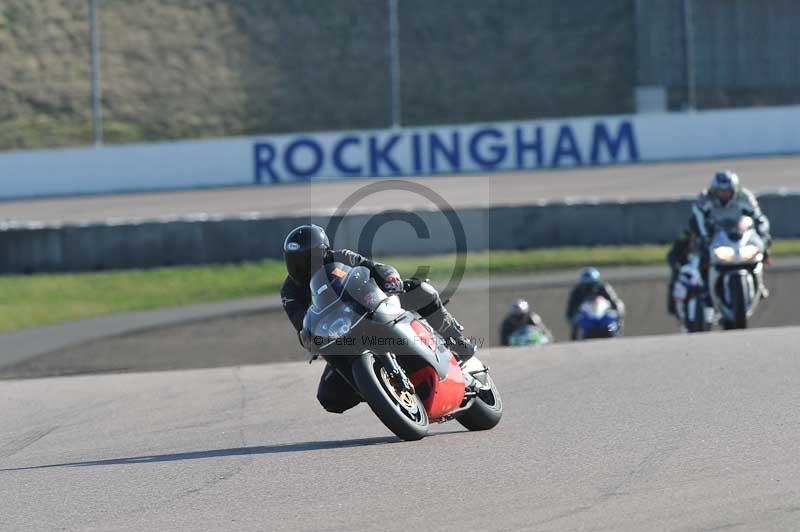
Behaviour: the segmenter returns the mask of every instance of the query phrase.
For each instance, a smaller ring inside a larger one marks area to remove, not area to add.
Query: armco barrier
[[[318,214],[298,217],[201,217],[109,224],[48,226],[0,225],[0,273],[21,273],[146,268],[162,266],[235,262],[280,257],[284,235],[294,226],[308,221],[330,227],[331,215]],[[602,245],[670,242],[690,216],[690,199],[646,202],[564,203],[460,209],[458,215],[468,251],[576,245]],[[335,246],[353,248],[372,255],[406,255],[454,252],[458,249],[454,228],[439,211],[357,213],[341,220],[333,242]],[[800,195],[771,194],[759,198],[771,221],[775,237],[800,237]],[[408,221],[418,216],[424,233],[418,234]]]

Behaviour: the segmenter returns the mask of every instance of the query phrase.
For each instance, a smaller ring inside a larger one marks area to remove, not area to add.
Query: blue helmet
[[[715,172],[709,190],[710,195],[717,200],[720,204],[724,206],[739,192],[740,186],[739,178],[736,174],[729,170]]]
[[[581,270],[579,276],[579,282],[582,284],[590,284],[592,285],[600,283],[600,273],[598,269],[594,267],[586,267]]]

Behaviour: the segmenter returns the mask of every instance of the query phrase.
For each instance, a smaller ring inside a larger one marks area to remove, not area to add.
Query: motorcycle
[[[416,312],[403,309],[397,296],[384,293],[373,280],[368,269],[362,266],[353,267],[335,262],[324,266],[311,278],[312,305],[305,315],[304,328],[310,336],[307,343],[315,357],[320,356],[351,385],[388,429],[403,440],[419,440],[427,434],[430,422],[444,422],[454,419],[470,431],[492,429],[502,418],[502,400],[486,366],[475,355],[461,364],[451,351],[444,339]]]
[[[672,296],[675,302],[676,315],[684,332],[692,333],[710,331],[714,317],[714,308],[706,304],[704,283],[699,267],[699,257],[693,254],[689,258],[688,262],[680,268],[677,279],[672,288]]]
[[[508,345],[511,346],[536,345],[543,345],[552,343],[551,337],[544,333],[538,328],[533,325],[527,324],[518,328],[511,333],[508,338]]]
[[[720,315],[721,326],[726,329],[747,329],[748,320],[753,314],[764,293],[763,270],[764,253],[766,248],[764,241],[755,230],[753,219],[749,216],[743,216],[737,220],[726,220],[719,223],[710,245],[709,262],[709,290],[714,307]]]
[[[620,334],[622,329],[622,325],[617,311],[613,309],[611,304],[608,299],[602,296],[597,296],[593,299],[585,302],[581,305],[575,320],[575,339],[577,340],[614,337]]]

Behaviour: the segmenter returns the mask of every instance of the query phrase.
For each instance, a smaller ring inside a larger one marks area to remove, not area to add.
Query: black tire
[[[365,353],[353,363],[352,368],[354,381],[361,395],[374,413],[393,433],[403,440],[412,441],[421,439],[427,435],[429,423],[428,415],[422,402],[416,394],[408,394],[407,398],[411,406],[407,407],[389,390],[382,374],[385,370],[371,353]]]
[[[731,284],[730,288],[731,294],[731,307],[734,313],[734,321],[731,328],[736,329],[747,329],[747,304],[745,298],[745,294],[746,286],[742,284],[742,277],[737,275],[730,280]]]
[[[496,426],[501,420],[503,411],[502,400],[496,386],[491,378],[488,374],[482,374],[479,378],[491,387],[489,390],[479,392],[471,407],[457,417],[457,421],[468,430],[473,431],[489,430]]]

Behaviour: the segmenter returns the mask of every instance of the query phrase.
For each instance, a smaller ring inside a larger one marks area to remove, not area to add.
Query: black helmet
[[[283,249],[285,264],[289,275],[297,284],[305,285],[309,283],[312,274],[323,264],[325,256],[330,247],[330,243],[324,229],[316,225],[311,224],[300,226],[290,231],[285,240]]]

